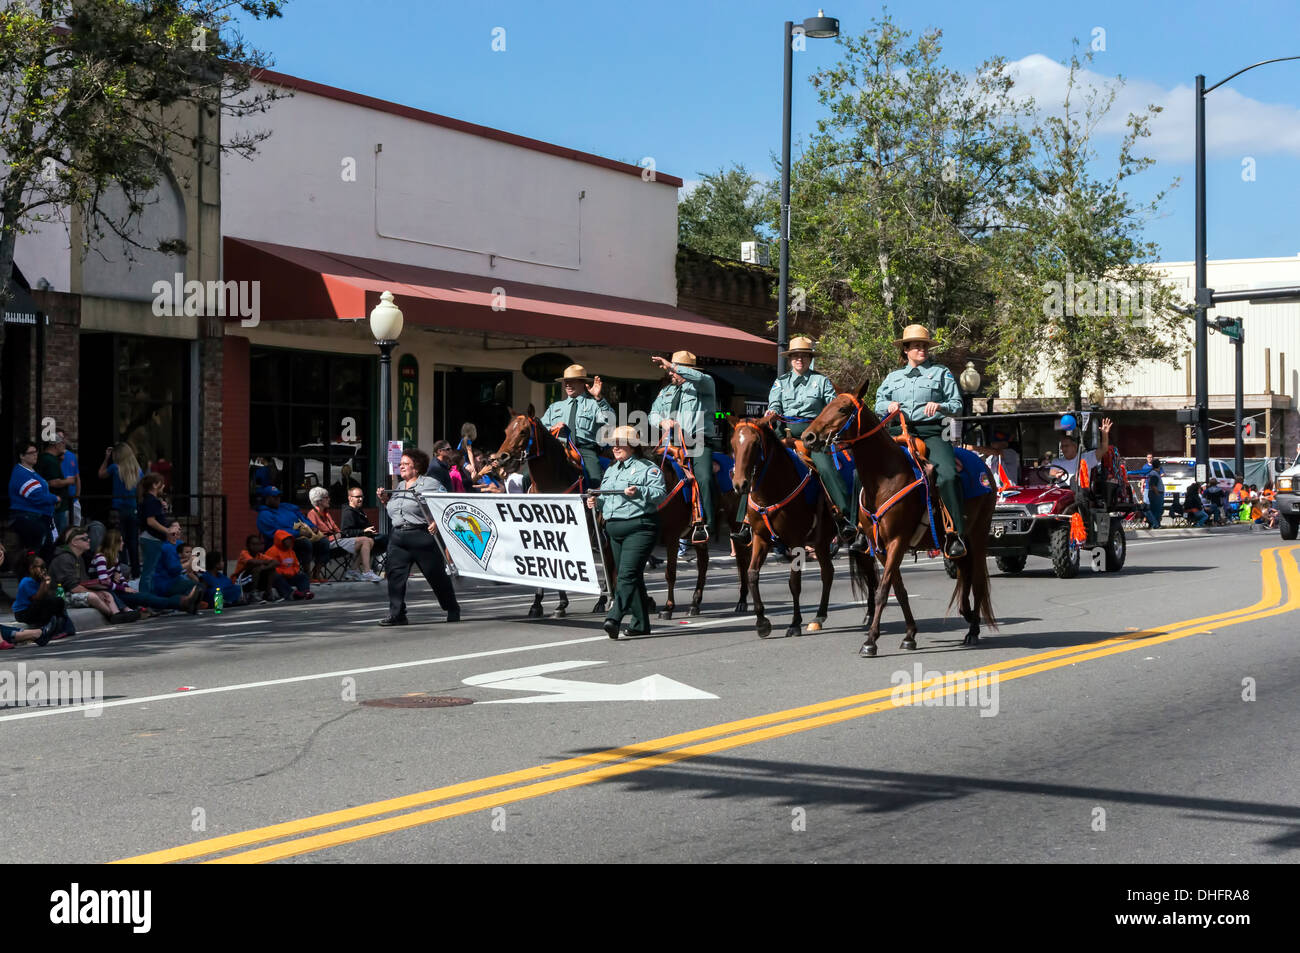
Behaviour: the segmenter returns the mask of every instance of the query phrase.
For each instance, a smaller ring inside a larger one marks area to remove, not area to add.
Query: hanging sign
[[[396,422],[397,433],[401,440],[409,445],[416,445],[418,441],[418,364],[414,355],[405,354],[399,359],[398,370],[398,392]]]

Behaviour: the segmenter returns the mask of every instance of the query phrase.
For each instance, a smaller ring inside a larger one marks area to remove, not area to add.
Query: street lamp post
[[[1234,78],[1254,68],[1276,62],[1300,60],[1300,56],[1289,56],[1262,61],[1246,67],[1207,88],[1204,75],[1195,76],[1195,164],[1196,168],[1195,233],[1196,407],[1196,481],[1204,481],[1208,476],[1209,467],[1208,408],[1208,332],[1206,311],[1218,300],[1224,300],[1208,288],[1206,239],[1205,96]]]
[[[794,26],[793,21],[786,21],[783,28],[784,52],[782,161],[780,191],[779,297],[777,375],[786,373],[786,357],[782,352],[788,348],[788,285],[790,202],[789,187],[791,160],[791,127],[792,61]],[[802,23],[803,36],[817,38],[832,38],[839,34],[839,20],[823,16],[823,11],[819,9],[817,17],[807,18]]]
[[[379,445],[383,460],[383,471],[386,476],[385,483],[391,484],[391,475],[387,458],[387,449],[390,436],[391,366],[391,354],[403,327],[403,314],[394,302],[392,292],[385,290],[381,295],[380,303],[370,313],[370,324],[373,335],[380,350],[380,380]],[[386,507],[379,506],[379,531],[386,535],[390,529]]]

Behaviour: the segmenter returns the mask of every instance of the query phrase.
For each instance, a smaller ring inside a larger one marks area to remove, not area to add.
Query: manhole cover
[[[472,699],[462,697],[448,696],[410,695],[390,698],[373,699],[362,701],[362,705],[374,707],[403,708],[435,708],[463,706],[473,704]]]

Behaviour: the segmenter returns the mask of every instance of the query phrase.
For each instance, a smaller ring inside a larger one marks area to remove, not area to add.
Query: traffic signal
[[[1243,438],[1253,438],[1255,435],[1255,422],[1253,418],[1247,418],[1243,420],[1242,429],[1242,434]]]
[[[1242,341],[1244,337],[1242,322],[1240,318],[1217,317],[1215,320],[1215,326],[1218,331],[1231,339],[1235,341]]]

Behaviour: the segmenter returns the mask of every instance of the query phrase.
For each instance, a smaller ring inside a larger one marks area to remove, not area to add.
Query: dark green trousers
[[[644,578],[644,567],[657,539],[659,527],[658,517],[649,515],[635,518],[606,520],[605,527],[617,576],[611,583],[615,588],[615,595],[606,618],[620,624],[625,616],[631,616],[630,627],[634,632],[644,633],[650,630],[649,612],[650,600]]]
[[[924,441],[929,461],[935,465],[937,489],[941,499],[952,518],[955,532],[960,536],[965,536],[963,497],[952,444],[943,438],[944,427],[936,423],[912,424],[909,428],[910,432]],[[901,433],[901,428],[890,427],[890,434],[895,435]],[[941,519],[936,512],[936,529],[941,528]]]
[[[588,479],[589,488],[594,489],[599,487],[602,479],[602,471],[599,460],[598,452],[596,448],[579,447],[579,451],[583,459]]]
[[[844,516],[853,521],[855,517],[849,492],[839,477],[831,454],[826,452],[815,452],[810,454],[811,460],[832,502]],[[800,437],[811,421],[798,421],[787,425],[790,434],[795,437]],[[748,493],[741,496],[736,518],[737,527],[745,519],[748,501]]]

